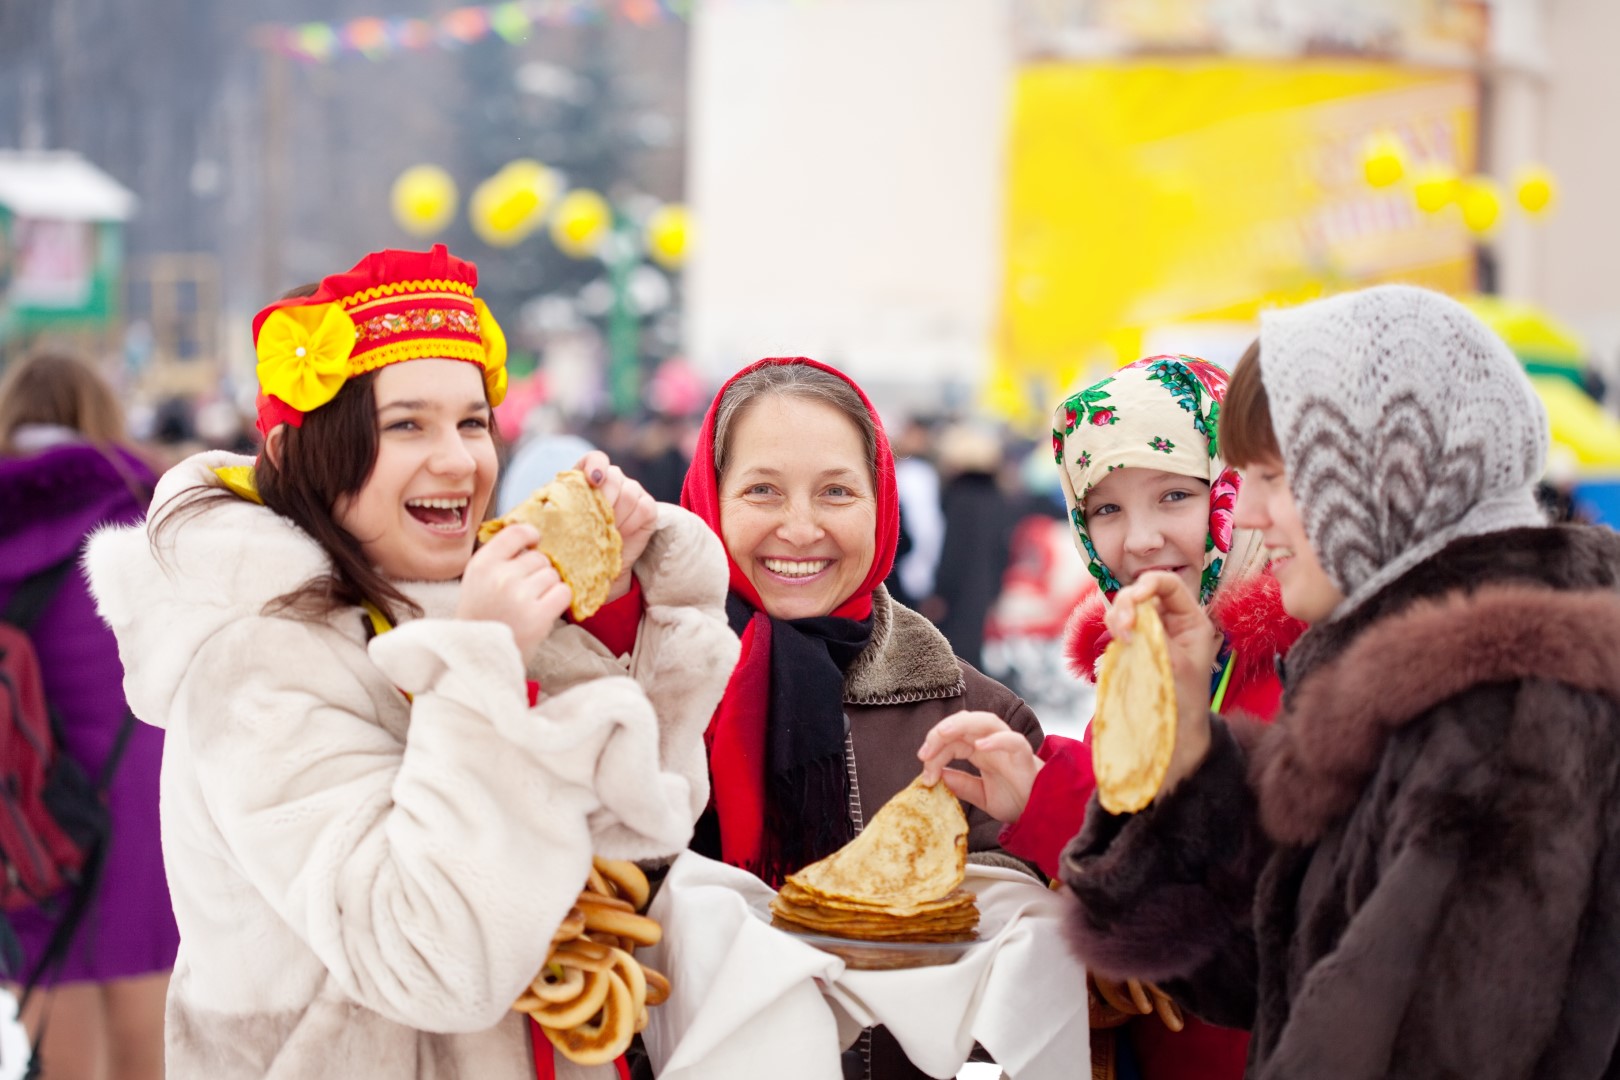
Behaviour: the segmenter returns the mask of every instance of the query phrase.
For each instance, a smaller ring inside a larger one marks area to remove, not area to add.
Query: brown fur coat
[[[1079,901],[1072,924],[1079,953],[1098,971],[1158,979],[1194,1011],[1218,1023],[1253,1028],[1248,1075],[1261,1078],[1496,1077],[1620,1077],[1620,590],[1620,538],[1605,529],[1519,529],[1460,541],[1403,576],[1345,619],[1311,629],[1288,656],[1283,711],[1270,729],[1218,725],[1210,756],[1196,775],[1140,815],[1115,817],[1094,806],[1064,857],[1064,878]]]

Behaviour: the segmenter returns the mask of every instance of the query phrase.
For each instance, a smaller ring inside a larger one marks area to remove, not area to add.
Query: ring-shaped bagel
[[[593,856],[593,868],[616,890],[618,895],[631,903],[634,909],[639,911],[646,906],[650,897],[650,885],[644,872],[633,862],[626,860],[611,860]]]
[[[550,959],[560,963],[598,972],[609,970],[612,966],[612,953],[609,947],[583,937],[572,941],[562,943],[554,948]]]
[[[581,1065],[605,1065],[625,1052],[633,1039],[636,1014],[631,1002],[629,989],[615,971],[609,971],[604,976],[611,986],[597,1022],[561,1029],[541,1024],[542,1030],[558,1051],[570,1060]]]
[[[531,984],[529,990],[542,1004],[554,1004],[571,1001],[580,996],[584,990],[586,972],[577,966],[561,964],[554,961],[547,964]]]
[[[585,1023],[601,1009],[611,993],[613,973],[609,972],[584,972],[584,987],[580,994],[572,1000],[555,1003],[544,1003],[541,1007],[527,1011],[542,1027],[563,1029],[572,1028]]]
[[[638,1012],[644,1005],[647,993],[647,984],[642,967],[629,953],[621,949],[613,949],[614,966],[613,970],[625,983],[631,994],[633,1010]]]
[[[585,932],[586,928],[584,914],[578,907],[573,907],[559,925],[552,938],[553,945],[578,938]]]
[[[671,990],[671,984],[667,976],[656,970],[643,965],[643,974],[647,987],[646,1004],[650,1006],[657,1006],[663,1004],[669,997]]]
[[[661,940],[662,928],[656,920],[632,911],[589,905],[584,908],[588,932],[598,931],[625,939],[638,946],[654,946]]]

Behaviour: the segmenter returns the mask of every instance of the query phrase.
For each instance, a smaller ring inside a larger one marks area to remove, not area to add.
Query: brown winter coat
[[[964,709],[989,711],[998,715],[1039,749],[1043,736],[1034,712],[1014,693],[956,657],[942,633],[923,616],[897,603],[881,585],[874,593],[872,640],[846,673],[844,696],[854,760],[851,779],[852,812],[859,814],[858,826],[918,775],[921,766],[916,754],[929,730],[941,719]],[[869,1076],[874,1080],[922,1080],[926,1075],[909,1062],[893,1037],[882,1027],[872,1033]],[[1001,824],[979,809],[965,806],[969,823],[969,852],[976,861],[1012,861],[997,845]]]
[[[956,657],[942,633],[927,619],[893,600],[881,586],[874,592],[872,640],[846,673],[844,695],[855,759],[852,790],[864,820],[916,777],[922,768],[916,754],[929,730],[941,720],[960,710],[980,710],[997,714],[1038,749],[1043,736],[1035,713],[1013,692]],[[995,850],[1001,825],[978,808],[966,807],[970,824],[969,851]]]
[[[1195,775],[1139,815],[1115,817],[1092,805],[1084,828],[1065,854],[1064,878],[1079,900],[1072,926],[1079,953],[1097,970],[1160,980],[1192,1010],[1215,1022],[1253,1028],[1248,1075],[1269,1080],[1328,1077],[1596,1078],[1616,1075],[1620,1027],[1620,558],[1620,539],[1606,529],[1519,529],[1458,541],[1393,583],[1347,617],[1307,632],[1288,658],[1282,714],[1268,731],[1217,724],[1211,754]]]

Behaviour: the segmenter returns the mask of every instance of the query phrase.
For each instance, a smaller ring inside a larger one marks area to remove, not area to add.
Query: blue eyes
[[[405,419],[393,422],[384,426],[383,430],[389,432],[409,432],[422,430],[416,420]],[[484,431],[489,429],[490,423],[487,419],[479,417],[463,419],[457,426],[462,429]]]
[[[845,500],[859,497],[853,489],[843,485],[833,485],[821,492],[822,497],[840,500]],[[755,484],[743,490],[742,494],[747,497],[775,497],[780,494],[773,486],[766,484]]]

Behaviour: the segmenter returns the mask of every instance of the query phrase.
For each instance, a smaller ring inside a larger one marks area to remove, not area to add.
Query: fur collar
[[[215,467],[252,464],[249,458],[217,451],[192,456],[168,471],[157,484],[150,523],[104,529],[91,536],[84,561],[100,616],[118,633],[130,703],[139,718],[160,726],[201,642],[233,621],[260,617],[267,603],[332,570],[330,559],[318,542],[291,522],[263,506],[236,498],[217,499],[154,537],[155,524],[190,501],[222,491]],[[426,616],[447,616],[454,611],[459,582],[400,583],[403,592],[422,607]],[[366,635],[359,607],[336,610],[322,622],[363,649]]]
[[[1376,595],[1344,625],[1333,623],[1311,629],[1291,654],[1283,710],[1273,726],[1257,736],[1250,767],[1265,829],[1279,843],[1310,844],[1352,809],[1377,765],[1388,737],[1435,706],[1476,686],[1534,678],[1550,680],[1620,701],[1620,662],[1609,643],[1620,641],[1620,592],[1616,591],[1620,536],[1586,526],[1516,530],[1459,541]]]
[[[871,641],[846,672],[844,698],[848,705],[894,705],[962,695],[966,689],[961,667],[944,635],[925,617],[894,601],[885,587],[880,585],[873,593],[873,625]]]
[[[1232,681],[1239,686],[1273,674],[1277,657],[1285,654],[1306,629],[1304,624],[1287,615],[1282,608],[1278,583],[1267,571],[1225,584],[1215,597],[1210,612],[1213,621],[1227,634],[1237,659]],[[1104,621],[1107,609],[1100,589],[1092,582],[1070,618],[1065,631],[1065,653],[1071,673],[1088,682],[1096,682],[1096,666],[1110,639]]]

